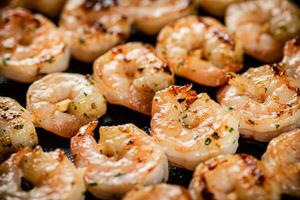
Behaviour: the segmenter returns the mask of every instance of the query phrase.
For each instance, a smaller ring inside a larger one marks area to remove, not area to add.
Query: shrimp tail
[[[78,134],[77,132],[76,136],[81,136],[88,135],[93,136],[94,129],[97,127],[98,123],[98,121],[92,121],[85,125],[80,128]]]

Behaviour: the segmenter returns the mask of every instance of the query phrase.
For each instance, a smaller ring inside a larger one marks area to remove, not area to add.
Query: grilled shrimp
[[[168,162],[163,152],[153,139],[144,132],[132,124],[127,124],[118,126],[106,127],[100,127],[100,139],[98,145],[93,136],[93,131],[98,122],[91,122],[87,125],[82,127],[78,134],[71,139],[71,152],[74,158],[77,167],[84,169],[84,177],[88,191],[98,198],[105,199],[110,199],[113,197],[120,197],[137,185],[150,185],[165,182],[168,178]]]
[[[64,137],[69,138],[76,134],[80,127],[81,126],[86,124],[91,121],[96,120],[106,112],[106,102],[101,92],[93,84],[89,77],[78,74],[62,73],[55,73],[46,76],[32,84],[27,91],[27,108],[31,113],[34,124],[58,135]]]
[[[45,152],[39,147],[34,148],[36,149],[25,148],[12,155],[9,159],[0,165],[0,199],[7,200],[83,200],[84,198],[85,187],[82,175],[75,167],[72,162],[68,160],[63,151],[58,149],[55,151],[49,152]],[[34,187],[28,191],[22,189],[21,185],[24,179],[30,182]]]
[[[152,105],[151,134],[164,150],[170,162],[177,166],[192,170],[201,162],[219,154],[230,153],[235,153],[238,146],[238,142],[239,134],[238,129],[239,119],[229,111],[224,109],[218,104],[209,98],[205,92],[197,95],[195,91],[190,90],[190,86],[186,85],[181,87],[177,86],[172,86],[155,94]]]
[[[282,70],[283,70],[288,78],[289,84],[292,88],[300,89],[300,37],[289,40],[289,41],[286,42],[284,49],[284,56],[282,62],[277,66]]]
[[[124,41],[128,38],[130,32],[131,22],[125,15],[123,15],[116,11],[117,1],[112,1],[106,0],[102,1],[96,0],[69,0],[66,4],[62,12],[60,23],[60,27],[66,31],[68,31],[71,38],[71,47],[72,55],[78,60],[86,62],[93,62],[98,57],[116,45]]]
[[[156,199],[163,200],[191,200],[190,196],[186,190],[186,189],[180,186],[175,185],[163,184],[158,184],[158,185],[142,187],[142,186],[137,187],[132,190],[126,194],[122,200],[158,200]]]
[[[96,60],[94,64],[94,74],[93,74],[95,82],[103,93],[109,103],[122,105],[139,112],[147,114],[150,114],[151,110],[151,103],[155,92],[165,88],[174,83],[174,76],[166,64],[156,57],[153,47],[149,45],[145,45],[141,43],[133,42],[135,43],[129,43],[116,47]]]
[[[151,35],[156,34],[160,31],[163,26],[172,21],[185,16],[194,12],[194,0],[155,0],[157,1],[149,0],[119,0],[118,2],[125,15],[127,15],[132,18],[133,18],[135,26],[141,31],[147,34]]]
[[[177,75],[187,78],[197,83],[209,86],[218,86],[224,84],[227,78],[226,77],[227,72],[237,72],[242,68],[243,52],[238,38],[228,32],[226,28],[221,23],[214,19],[209,17],[188,16],[170,24],[164,27],[159,34],[158,38],[158,42],[156,50],[159,57],[166,62]]]
[[[0,27],[0,73],[1,73],[8,78],[22,82],[31,82],[37,79],[40,74],[51,73],[65,70],[68,66],[70,55],[67,43],[62,32],[57,29],[54,24],[44,17],[38,14],[34,14],[24,9],[19,8],[1,12]]]
[[[272,63],[273,62],[280,61],[283,51],[283,46],[285,41],[296,36],[300,33],[300,12],[297,7],[287,0],[263,0],[265,1],[256,0],[254,1],[249,1],[232,4],[227,9],[225,16],[225,22],[230,31],[235,32],[240,38],[246,53],[264,62]]]
[[[241,1],[242,0],[197,0],[202,8],[209,12],[210,13],[215,16],[222,17],[224,16],[226,8],[231,4]]]
[[[281,185],[284,193],[295,196],[300,197],[300,130],[298,129],[282,134],[271,141],[268,146],[267,150],[263,156],[261,161],[265,162],[267,167],[274,173],[275,177]]]
[[[220,90],[217,96],[218,101],[224,106],[226,106],[235,111],[241,118],[239,131],[242,136],[259,141],[267,142],[281,133],[294,129],[300,126],[300,98],[295,90],[289,88],[288,82],[285,76],[281,75],[281,71],[276,68],[273,68],[268,65],[267,65],[256,68],[251,68],[241,75],[233,75],[233,78],[229,82],[229,84]]]
[[[237,154],[235,155],[221,155],[213,158],[199,165],[194,173],[192,180],[189,186],[189,190],[193,200],[199,200],[210,199],[221,200],[234,200],[238,199],[247,200],[273,200],[280,199],[281,190],[278,184],[274,179],[262,162],[249,155],[243,154]]]
[[[29,112],[22,107],[19,103],[12,99],[7,97],[0,97],[0,162],[9,154],[17,151],[21,147],[37,145],[38,141],[37,135],[29,113]]]

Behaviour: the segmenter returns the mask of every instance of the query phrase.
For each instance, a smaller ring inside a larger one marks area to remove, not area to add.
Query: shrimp
[[[157,1],[149,0],[119,0],[120,7],[124,12],[124,14],[132,18],[133,18],[134,24],[139,30],[149,35],[153,35],[158,33],[164,25],[172,21],[190,14],[194,12],[195,5],[193,0],[155,0]]]
[[[15,9],[7,10],[0,13],[1,17],[0,22],[0,73],[1,73],[8,78],[25,83],[32,82],[38,78],[42,74],[63,71],[68,67],[70,55],[68,45],[63,33],[57,29],[51,21],[38,14],[33,14],[26,10],[19,8]]]
[[[93,67],[94,71],[93,76],[96,84],[104,94],[104,95],[109,103],[122,105],[139,112],[150,115],[152,99],[156,91],[163,89],[174,83],[174,75],[165,63],[160,60],[155,54],[152,46],[136,42],[132,43],[129,43],[116,47],[96,60]]]
[[[62,7],[66,0],[22,0],[26,2],[25,3],[26,7],[32,8],[41,12],[51,17],[57,16]]]
[[[241,39],[242,44],[246,53],[259,60],[264,62],[271,63],[279,61],[282,58],[284,42],[296,36],[300,33],[300,11],[296,6],[287,0],[263,0],[265,1],[256,0],[254,1],[249,1],[232,4],[227,9],[225,16],[225,23],[229,30],[236,33]]]
[[[142,187],[142,186],[137,187],[132,190],[126,194],[122,200],[158,200],[156,199],[163,200],[191,200],[191,198],[186,189],[180,186],[175,185],[163,184],[158,184],[158,185]]]
[[[300,89],[300,37],[297,37],[286,42],[284,49],[284,56],[282,62],[278,64],[278,66],[285,74],[288,78],[289,84],[292,88]]]
[[[274,173],[275,177],[281,185],[284,193],[298,197],[300,197],[300,128],[292,131],[282,134],[271,141],[268,146],[266,151],[262,157],[262,160],[270,170]]]
[[[176,166],[183,167],[190,170],[194,170],[199,163],[219,154],[233,153],[237,150],[239,134],[238,129],[239,119],[230,111],[224,109],[210,98],[205,92],[197,95],[195,91],[190,90],[191,86],[187,85],[185,86],[172,86],[155,94],[152,105],[151,134],[164,150],[170,162]]]
[[[30,116],[29,112],[22,107],[18,102],[8,97],[0,97],[0,163],[8,154],[18,151],[19,147],[31,146],[35,146],[38,142],[38,138],[33,124]]]
[[[64,73],[55,73],[46,76],[32,84],[27,91],[27,108],[31,113],[32,118],[35,125],[63,137],[69,138],[76,134],[80,127],[81,126],[86,124],[91,121],[96,120],[106,112],[106,102],[99,89],[95,87],[89,77],[78,74]]]
[[[97,125],[96,120],[82,127],[77,135],[71,139],[71,152],[74,157],[75,163],[79,168],[83,168],[84,172],[84,178],[88,191],[98,198],[105,199],[110,199],[114,197],[120,197],[137,185],[151,185],[167,181],[168,177],[168,164],[167,159],[161,148],[157,145],[153,139],[144,132],[132,124],[128,124],[109,127],[104,126],[100,128],[100,139],[98,145],[93,136],[93,131]]]
[[[251,68],[241,75],[234,75],[227,86],[223,87],[218,93],[217,97],[218,101],[221,105],[226,106],[235,111],[241,118],[239,131],[242,136],[253,139],[258,141],[267,142],[273,138],[284,132],[300,127],[300,98],[295,90],[289,88],[288,82],[285,76],[281,74],[280,70],[267,65],[256,68]]]
[[[170,24],[164,27],[159,34],[158,38],[158,42],[156,50],[158,57],[165,61],[176,74],[196,82],[197,83],[209,86],[221,86],[227,79],[226,72],[237,72],[242,68],[243,52],[238,38],[228,32],[226,28],[221,23],[214,19],[209,17],[188,16]]]
[[[264,163],[247,154],[237,154],[235,155],[222,155],[212,158],[201,164],[197,167],[189,186],[189,192],[194,200],[212,199],[217,200],[225,200],[237,199],[250,200],[254,199],[259,200],[280,200],[281,191],[279,186],[267,169]]]
[[[60,24],[61,28],[69,33],[71,40],[71,51],[73,56],[80,61],[89,62],[93,62],[98,57],[116,45],[126,40],[129,36],[132,22],[129,18],[116,11],[117,1],[102,0],[104,1],[96,0],[69,0],[64,7],[61,17]]]
[[[225,13],[226,8],[231,4],[241,1],[243,0],[197,0],[202,8],[206,11],[207,11],[211,14],[218,17],[223,17]]]
[[[0,165],[0,198],[4,200],[79,200],[83,200],[84,198],[85,188],[83,178],[80,172],[66,156],[63,151],[58,149],[51,152],[44,152],[39,146],[33,149],[29,148],[25,148],[12,155],[9,159]],[[24,179],[28,181],[33,185],[32,189],[27,188],[23,189],[21,185]]]

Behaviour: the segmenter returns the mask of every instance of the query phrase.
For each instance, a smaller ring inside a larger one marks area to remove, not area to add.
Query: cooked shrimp
[[[124,198],[121,200],[158,200],[156,199],[163,200],[191,200],[190,196],[189,195],[185,188],[176,185],[162,184],[158,184],[158,185],[142,187],[142,186],[137,187],[132,190],[126,194]]]
[[[17,151],[21,147],[37,145],[38,141],[37,135],[29,113],[29,112],[22,107],[19,103],[12,99],[7,97],[0,97],[0,162],[9,154]]]
[[[132,18],[133,18],[135,26],[140,30],[145,33],[151,35],[156,34],[160,31],[163,26],[172,21],[190,14],[194,11],[194,0],[155,0],[157,1],[149,0],[119,0],[118,2],[125,15],[127,15]]]
[[[195,91],[190,90],[190,86],[186,85],[181,87],[177,86],[172,86],[155,94],[152,105],[151,134],[164,150],[167,155],[170,162],[177,166],[192,170],[201,162],[219,154],[231,153],[235,153],[238,146],[238,141],[239,135],[238,128],[239,120],[234,114],[229,111],[224,109],[210,98],[205,92],[197,95]]]
[[[25,5],[30,8],[32,8],[41,12],[49,16],[53,17],[58,15],[62,7],[66,0],[22,0],[25,1]]]
[[[239,131],[242,136],[259,141],[267,142],[281,133],[294,129],[300,126],[300,98],[295,90],[289,88],[288,82],[285,76],[281,75],[279,70],[268,65],[267,65],[256,68],[251,68],[246,72],[241,75],[234,76],[229,82],[229,84],[222,89],[217,96],[218,101],[224,106],[226,106],[235,111],[241,118]]]
[[[268,146],[267,150],[263,156],[262,161],[266,163],[266,165],[274,174],[280,184],[281,184],[283,192],[284,193],[298,197],[300,197],[300,129],[297,129],[290,132],[281,135],[271,141]]]
[[[117,1],[112,1],[104,0],[106,1],[94,0],[69,0],[66,4],[63,10],[60,22],[60,26],[66,31],[68,30],[71,37],[71,47],[72,55],[78,60],[86,62],[92,62],[99,56],[118,44],[124,41],[128,38],[130,31],[131,21],[125,16],[116,11]]]
[[[284,56],[282,61],[278,66],[280,69],[284,71],[288,78],[290,86],[297,89],[300,89],[300,37],[297,38],[293,39],[292,39],[286,42],[284,49]]]
[[[231,4],[236,2],[243,1],[241,0],[197,0],[202,8],[210,13],[215,16],[222,17],[224,16],[226,8]]]
[[[240,38],[246,53],[264,62],[272,63],[280,60],[282,56],[284,42],[296,36],[300,33],[300,12],[297,7],[287,0],[263,0],[265,1],[256,0],[254,1],[249,1],[232,4],[228,7],[225,17],[226,26],[228,27],[230,31],[235,32]]]
[[[68,66],[70,56],[69,53],[69,48],[62,32],[57,29],[53,23],[44,17],[38,14],[34,14],[24,9],[19,8],[17,9],[9,10],[1,12],[0,27],[0,73],[1,73],[8,78],[22,82],[31,82],[37,79],[40,74],[51,73],[65,70]]]
[[[35,125],[43,128],[60,136],[69,138],[76,134],[80,127],[81,126],[89,122],[97,119],[106,112],[106,102],[100,91],[94,86],[92,81],[89,78],[79,74],[61,73],[55,73],[46,76],[43,78],[33,83],[29,88],[27,92],[27,108],[31,113],[32,118]]]
[[[82,127],[77,135],[71,139],[71,152],[74,157],[75,162],[78,167],[84,169],[84,177],[88,191],[98,198],[105,199],[110,199],[113,197],[120,197],[137,185],[151,185],[167,181],[168,177],[168,163],[166,157],[161,149],[150,136],[132,124],[127,124],[118,126],[106,127],[100,127],[100,139],[98,145],[93,136],[93,131],[98,122],[92,122],[87,125]]]
[[[238,154],[234,155],[222,155],[213,158],[199,165],[194,173],[189,189],[192,199],[197,200],[211,199],[220,200],[235,200],[237,199],[250,200],[254,199],[259,200],[279,200],[281,192],[279,185],[268,171],[262,162],[249,155],[243,154]]]
[[[97,85],[103,93],[109,103],[122,105],[139,112],[147,114],[150,114],[151,110],[151,103],[155,92],[165,88],[174,83],[174,76],[166,64],[156,57],[153,47],[149,45],[143,45],[145,44],[134,42],[136,43],[129,43],[116,47],[96,60],[94,64],[94,79]]]
[[[82,175],[79,170],[75,168],[71,161],[68,160],[63,151],[57,149],[56,151],[49,152],[45,152],[39,147],[34,148],[36,149],[25,148],[12,155],[9,159],[0,165],[0,198],[4,200],[83,200],[84,198],[85,187]],[[30,191],[22,190],[21,184],[24,179],[30,182],[34,186]]]
[[[168,25],[163,28],[158,37],[157,52],[158,56],[166,62],[176,74],[196,82],[197,83],[209,86],[218,86],[224,84],[227,72],[237,72],[242,68],[243,52],[238,38],[228,32],[226,28],[221,23],[214,19],[209,17],[188,16]]]

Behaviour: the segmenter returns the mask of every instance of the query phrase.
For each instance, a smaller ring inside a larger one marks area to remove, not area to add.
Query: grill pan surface
[[[95,131],[95,136],[97,140],[99,137],[98,130],[99,126],[108,125],[118,125],[128,123],[133,123],[148,133],[150,132],[150,117],[133,111],[121,106],[108,104],[108,109],[106,114],[99,119],[99,124]],[[22,106],[26,107],[26,93],[30,84],[19,83],[0,76],[0,96],[5,96],[10,97],[18,101]],[[72,157],[69,150],[70,140],[63,138],[39,128],[37,128],[39,143],[45,151],[50,151],[59,148],[65,151],[68,158],[72,160]],[[237,153],[247,153],[259,159],[265,151],[268,144],[249,140],[248,139],[240,138]],[[169,178],[168,183],[181,185],[187,188],[192,176],[193,172],[175,167],[169,165]],[[181,77],[176,76],[175,79],[176,80],[175,84],[178,85],[193,84],[193,89],[197,91],[197,93],[206,92],[212,99],[216,100],[216,93],[218,89],[199,85]],[[92,63],[88,64],[77,61],[72,58],[67,72],[86,74],[92,74]],[[131,36],[128,41],[139,41],[155,45],[156,41],[156,36],[149,36],[139,32],[134,29]],[[264,64],[246,55],[244,55],[244,68],[239,73],[246,71],[250,67],[257,67]],[[87,192],[85,200],[93,200],[97,199]],[[297,199],[289,196],[286,195],[282,196],[282,200]],[[198,11],[198,15],[209,15],[204,11],[200,9]],[[300,2],[297,0],[293,1],[300,7]],[[58,19],[53,19],[54,23],[58,21]],[[223,22],[223,18],[218,20]]]

